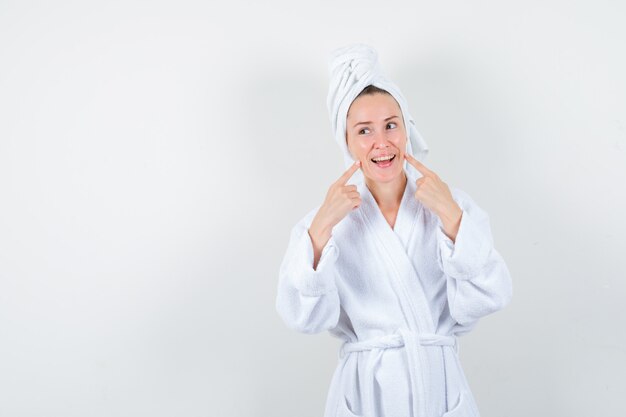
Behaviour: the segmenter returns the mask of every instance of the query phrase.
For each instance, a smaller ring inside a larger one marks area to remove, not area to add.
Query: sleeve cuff
[[[458,232],[454,243],[444,232],[442,221],[438,219],[437,237],[443,271],[448,276],[461,280],[468,280],[480,273],[486,262],[493,245],[486,214],[478,207],[469,208],[466,204],[460,204],[463,211]]]
[[[308,231],[308,227],[301,228],[301,234],[298,238],[298,246],[297,251],[303,255],[298,258],[298,263],[297,268],[298,272],[295,284],[299,291],[304,295],[317,296],[332,291],[336,291],[334,263],[338,256],[338,249],[334,238],[332,234],[322,251],[321,256],[316,269],[313,269],[314,255],[313,245]]]

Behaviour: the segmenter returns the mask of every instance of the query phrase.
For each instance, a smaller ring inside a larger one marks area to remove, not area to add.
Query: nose
[[[374,139],[374,147],[378,149],[380,149],[388,147],[389,142],[385,136],[384,134],[377,134]]]

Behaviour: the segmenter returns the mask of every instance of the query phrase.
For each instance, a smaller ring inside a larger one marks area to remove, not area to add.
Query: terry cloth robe
[[[440,219],[415,198],[416,185],[413,171],[407,171],[408,180],[393,230],[386,220],[369,190],[362,180],[356,184],[363,202],[334,227],[331,238],[323,249],[317,268],[313,270],[314,252],[308,230],[319,206],[311,211],[293,227],[285,256],[280,267],[275,309],[289,328],[306,333],[318,333],[326,330],[343,341],[338,362],[329,387],[324,417],[479,417],[479,411],[459,361],[457,337],[470,331],[480,318],[504,308],[512,298],[512,281],[504,260],[494,247],[487,214],[462,190],[449,186],[453,198],[463,211],[459,230],[454,243],[445,235]]]

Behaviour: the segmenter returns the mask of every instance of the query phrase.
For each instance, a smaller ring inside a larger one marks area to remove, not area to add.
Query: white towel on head
[[[428,153],[428,146],[417,130],[413,119],[408,110],[408,104],[397,86],[383,75],[378,60],[377,52],[371,47],[362,43],[358,43],[337,49],[331,53],[329,64],[330,82],[327,103],[333,134],[343,154],[346,168],[354,163],[354,159],[350,154],[346,141],[346,118],[349,107],[358,94],[369,85],[373,85],[389,92],[399,104],[402,112],[408,138],[406,152],[423,162]],[[405,161],[405,170],[410,165]],[[361,174],[360,170],[354,175]]]

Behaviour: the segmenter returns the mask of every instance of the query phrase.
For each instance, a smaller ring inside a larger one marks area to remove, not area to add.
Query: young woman
[[[504,308],[510,301],[512,294],[511,278],[505,262],[493,246],[488,216],[465,192],[449,186],[411,154],[425,157],[427,147],[415,129],[401,92],[380,73],[375,51],[364,45],[357,44],[335,52],[331,65],[331,89],[329,93],[329,109],[333,126],[349,167],[330,187],[323,203],[305,216],[292,230],[286,254],[280,268],[276,308],[285,323],[292,329],[309,334],[327,330],[344,341],[328,394],[325,417],[361,416],[366,417],[479,417],[479,412],[458,358],[457,336],[470,331],[481,317]],[[347,183],[357,177],[356,185]]]

